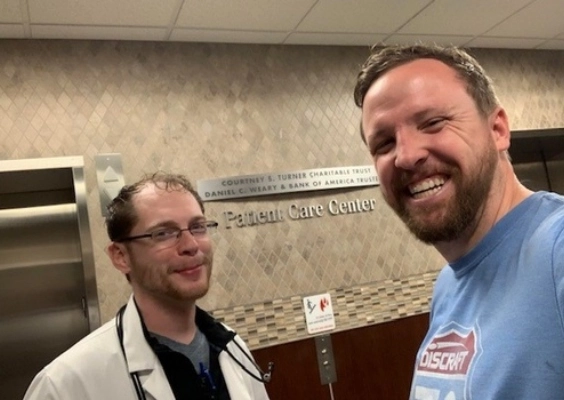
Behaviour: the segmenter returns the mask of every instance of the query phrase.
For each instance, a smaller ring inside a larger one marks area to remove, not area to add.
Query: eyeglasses
[[[126,237],[115,241],[118,242],[126,242],[145,238],[149,238],[155,243],[167,245],[173,245],[179,242],[183,232],[188,231],[195,238],[202,238],[216,230],[218,226],[218,223],[214,221],[203,221],[201,222],[195,223],[188,227],[183,229],[179,228],[165,228],[153,231],[154,232],[134,236]]]

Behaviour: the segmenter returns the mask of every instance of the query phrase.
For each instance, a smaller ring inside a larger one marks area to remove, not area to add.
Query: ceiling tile
[[[334,33],[291,33],[284,42],[284,44],[295,45],[293,44],[304,45],[310,44],[313,45],[320,45],[369,46],[382,41],[387,35],[369,34],[356,34]]]
[[[23,38],[25,37],[25,33],[24,28],[22,24],[0,24],[0,37],[3,38]]]
[[[31,28],[33,38],[50,39],[84,39],[107,40],[135,40],[162,41],[166,34],[166,29],[162,28],[139,28],[117,27],[91,27],[69,26],[43,25],[33,25]]]
[[[314,0],[227,0],[186,0],[177,19],[176,26],[180,27],[237,30],[289,31],[293,30],[302,18],[316,1]]]
[[[479,37],[472,40],[466,44],[467,47],[480,48],[489,48],[528,49],[532,49],[544,42],[544,39],[522,39],[510,38],[488,37]]]
[[[538,0],[507,19],[486,33],[487,36],[500,37],[531,38],[545,38],[550,39],[563,32],[564,28],[564,1],[560,0]]]
[[[177,28],[172,31],[170,38],[171,41],[205,42],[230,43],[281,44],[288,35],[284,32],[260,32],[250,31],[208,30],[186,29]]]
[[[554,39],[556,40],[549,40],[536,47],[536,49],[551,50],[564,50],[564,40],[560,40]]]
[[[361,33],[384,33],[393,32],[406,22],[432,1],[430,0],[404,0],[400,1],[378,0],[324,0],[318,2],[306,16],[295,31],[302,32],[338,32]]]
[[[28,0],[31,23],[46,24],[71,24],[137,26],[168,26],[177,7],[177,0],[94,0]]]
[[[419,34],[478,35],[488,30],[498,23],[511,15],[531,1],[532,0],[476,0],[468,1],[436,0],[398,31],[398,33]]]
[[[418,41],[489,47],[559,49],[564,38],[564,25],[561,21],[564,14],[564,0],[403,0],[394,2],[386,0],[119,0],[0,0],[0,38],[44,38],[183,41],[238,43],[255,43],[363,46],[384,41],[407,43]]]
[[[2,0],[0,3],[0,23],[7,23],[22,22],[22,12],[20,6],[22,0]]]
[[[418,42],[426,44],[452,45],[457,46],[461,46],[465,45],[468,41],[472,39],[472,36],[461,36],[439,35],[417,35],[399,34],[395,34],[385,39],[385,44],[412,44]]]

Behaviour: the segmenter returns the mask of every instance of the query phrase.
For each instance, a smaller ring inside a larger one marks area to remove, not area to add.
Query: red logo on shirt
[[[423,352],[417,368],[419,371],[423,371],[445,375],[466,375],[472,360],[476,352],[476,344],[475,335],[473,330],[464,336],[455,330],[451,330],[439,336],[435,336]]]

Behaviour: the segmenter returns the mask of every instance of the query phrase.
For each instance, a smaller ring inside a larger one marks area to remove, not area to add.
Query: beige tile
[[[5,159],[84,155],[89,208],[102,320],[110,319],[129,294],[130,287],[108,261],[103,249],[107,241],[100,212],[93,158],[97,153],[121,152],[127,183],[136,179],[143,173],[161,169],[185,173],[193,180],[267,172],[366,164],[370,160],[357,132],[360,112],[352,103],[352,93],[358,68],[368,53],[364,48],[346,47],[264,46],[174,43],[59,41],[0,41],[0,158]],[[207,214],[225,226],[223,211],[238,213],[269,209],[287,210],[291,204],[309,205],[369,198],[376,199],[376,210],[365,214],[326,216],[302,221],[289,220],[260,226],[219,230],[216,239],[215,272],[211,292],[200,303],[251,339],[253,348],[306,337],[301,301],[301,295],[330,292],[335,303],[339,329],[349,329],[428,310],[433,278],[444,262],[435,250],[416,241],[384,202],[377,187],[350,191],[333,191],[207,203]],[[473,50],[491,75],[515,129],[560,127],[564,125],[564,89],[561,51]]]

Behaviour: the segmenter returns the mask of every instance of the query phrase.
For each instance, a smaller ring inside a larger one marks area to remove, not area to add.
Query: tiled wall
[[[428,311],[430,302],[431,289],[436,276],[436,271],[415,275],[411,275],[403,279],[391,279],[343,288],[327,290],[331,297],[335,317],[336,331],[341,331],[419,314]],[[237,306],[226,309],[214,310],[214,316],[230,326],[235,327],[241,336],[247,338],[249,346],[255,349],[302,339],[309,336],[307,332],[301,296],[297,295],[289,298],[279,299],[258,304]]]
[[[136,179],[143,173],[161,169],[187,174],[193,181],[227,176],[370,164],[370,160],[358,134],[359,112],[351,101],[357,70],[369,52],[367,48],[77,41],[0,41],[0,158],[13,159],[83,155],[84,161],[102,321],[110,319],[129,294],[128,284],[110,264],[103,250],[107,242],[100,210],[93,157],[99,153],[121,152],[127,183]],[[255,348],[306,337],[301,301],[303,295],[331,292],[339,329],[348,329],[426,311],[434,277],[444,262],[435,250],[415,241],[384,203],[377,188],[352,189],[206,203],[207,215],[223,224],[214,238],[216,248],[212,290],[200,304],[241,332]],[[474,52],[495,80],[501,100],[506,106],[514,129],[559,127],[564,125],[564,52],[479,50]],[[376,199],[376,209],[370,212],[285,221],[250,227],[226,229],[223,213],[286,209],[293,203],[299,206],[326,205],[331,200]]]

